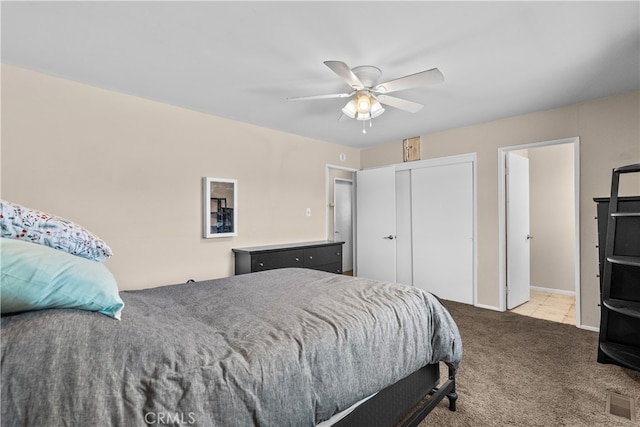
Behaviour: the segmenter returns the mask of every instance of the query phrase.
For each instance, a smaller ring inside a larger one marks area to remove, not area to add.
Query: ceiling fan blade
[[[423,108],[423,105],[415,102],[391,96],[382,94],[376,96],[376,97],[380,103],[403,110],[409,112],[413,113],[417,112]]]
[[[437,83],[444,81],[444,77],[440,71],[436,68],[428,70],[403,77],[378,84],[374,90],[378,93],[388,93],[427,85]]]
[[[353,72],[349,66],[343,62],[339,61],[324,61],[324,64],[337,74],[340,77],[351,87],[355,90],[360,90],[364,88],[364,86],[357,76]]]
[[[326,99],[337,98],[346,98],[351,96],[356,92],[353,92],[349,93],[331,94],[321,95],[309,96],[293,97],[287,98],[285,99],[289,101],[306,100]]]

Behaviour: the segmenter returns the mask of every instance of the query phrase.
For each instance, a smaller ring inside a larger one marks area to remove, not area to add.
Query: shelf
[[[640,212],[615,212],[611,213],[612,218],[613,217],[640,217]]]
[[[640,370],[640,348],[607,342],[600,342],[600,348],[605,355],[619,364],[628,368],[636,370]]]
[[[640,172],[640,162],[639,164],[635,164],[619,167],[614,169],[614,173],[629,173]]]
[[[640,257],[636,256],[614,256],[610,257],[606,257],[607,261],[612,263],[624,265],[640,267]]]
[[[618,299],[611,298],[603,300],[603,305],[609,309],[613,311],[617,312],[626,316],[634,317],[640,319],[640,302],[630,301]]]

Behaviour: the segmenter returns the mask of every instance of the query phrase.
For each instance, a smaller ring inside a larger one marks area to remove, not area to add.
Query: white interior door
[[[473,164],[469,162],[458,163],[411,169],[413,249],[413,285],[426,290],[444,299],[473,305],[474,271],[474,227]]]
[[[356,265],[356,275],[379,280],[396,282],[396,242],[395,171],[395,167],[383,167],[356,172],[356,238],[357,242]]]
[[[511,152],[507,152],[506,159],[506,199],[507,205],[506,210],[507,272],[507,308],[512,309],[530,300],[530,254],[529,201],[529,159]]]
[[[343,271],[349,271],[353,270],[353,240],[352,217],[352,181],[341,179],[334,179],[334,237],[336,241],[344,241],[343,250]]]

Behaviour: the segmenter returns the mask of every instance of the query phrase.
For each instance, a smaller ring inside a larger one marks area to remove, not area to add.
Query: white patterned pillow
[[[91,260],[102,262],[109,258],[112,254],[111,248],[102,240],[81,226],[69,220],[25,207],[8,201],[0,200],[0,237],[11,238],[43,245]]]

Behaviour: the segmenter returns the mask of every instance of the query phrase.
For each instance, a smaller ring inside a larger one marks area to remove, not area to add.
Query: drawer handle
[[[263,267],[264,265],[263,261],[262,263],[261,261],[259,264],[260,267]]]
[[[336,256],[340,256],[341,255],[340,252],[336,252]]]
[[[297,256],[295,259],[296,262],[299,262],[300,260],[299,256],[298,258]]]
[[[311,260],[314,258],[311,256],[309,256],[309,259]]]

